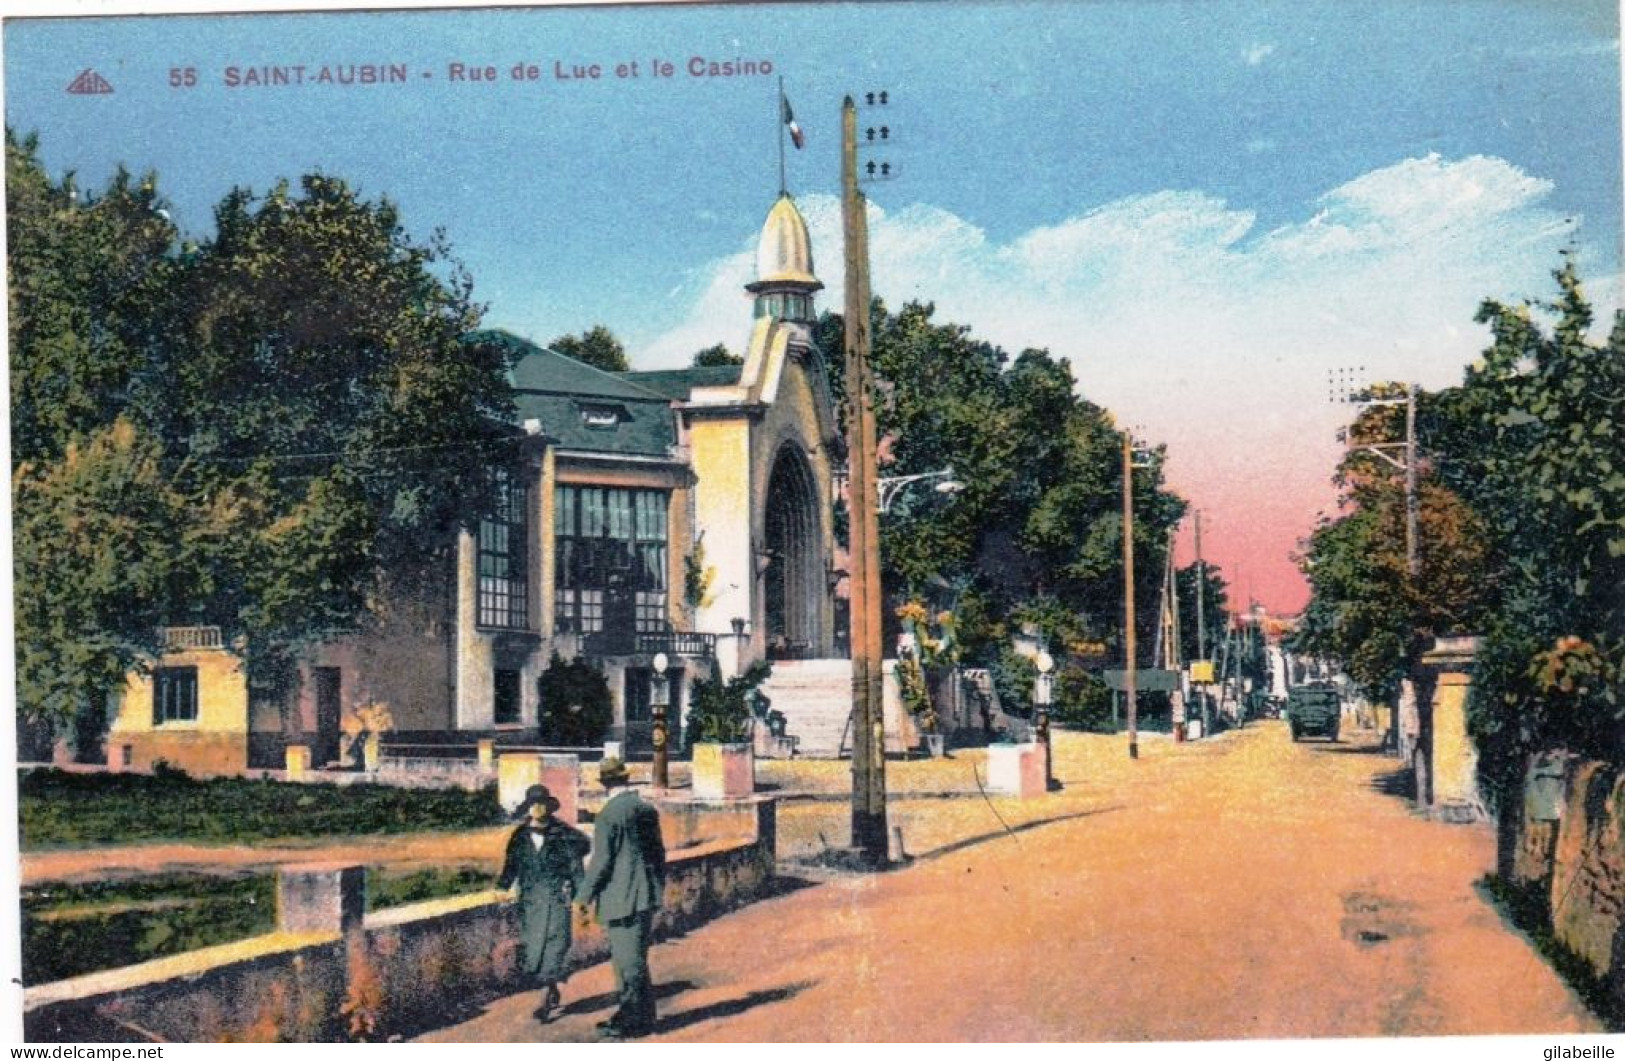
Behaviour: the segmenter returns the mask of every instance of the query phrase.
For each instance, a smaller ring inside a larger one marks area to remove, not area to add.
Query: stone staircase
[[[772,708],[785,714],[787,735],[798,738],[797,755],[810,758],[841,758],[843,737],[846,743],[845,754],[850,754],[851,735],[845,732],[852,705],[851,660],[845,659],[775,661],[771,677],[760,688],[770,700]],[[900,709],[893,675],[894,661],[887,661],[885,721],[887,753],[903,753],[919,743],[913,726]]]

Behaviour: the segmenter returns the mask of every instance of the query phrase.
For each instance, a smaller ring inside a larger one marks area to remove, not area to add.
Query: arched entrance
[[[767,657],[774,659],[812,658],[822,651],[821,636],[824,586],[818,494],[808,461],[798,446],[788,442],[780,447],[770,473],[765,512],[765,568],[762,575]]]

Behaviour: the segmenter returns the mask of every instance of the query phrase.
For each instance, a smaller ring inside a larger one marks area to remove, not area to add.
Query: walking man
[[[619,992],[619,1006],[615,1014],[597,1026],[607,1035],[618,1038],[640,1037],[652,1031],[655,1019],[654,993],[647,962],[654,914],[660,905],[665,881],[665,854],[658,812],[630,789],[628,772],[623,762],[611,756],[600,763],[599,778],[610,797],[595,819],[591,859],[578,895],[582,903],[596,903],[598,918],[605,925]]]

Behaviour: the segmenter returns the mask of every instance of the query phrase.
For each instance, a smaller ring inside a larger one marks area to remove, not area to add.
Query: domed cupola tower
[[[762,230],[757,253],[757,279],[745,286],[755,297],[754,317],[807,326],[814,320],[813,294],[824,286],[814,273],[810,240],[806,222],[789,193],[783,193],[771,209]]]

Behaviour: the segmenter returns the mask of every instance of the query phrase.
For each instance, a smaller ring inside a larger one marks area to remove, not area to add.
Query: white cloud
[[[1251,46],[1242,54],[1247,65],[1256,67],[1260,65],[1276,50],[1274,44],[1266,43],[1259,43]]]
[[[1196,191],[1161,191],[1095,206],[1001,243],[964,217],[924,204],[888,212],[871,204],[872,289],[895,308],[911,298],[935,302],[939,319],[962,323],[1013,353],[1034,345],[1071,360],[1082,393],[1170,445],[1175,483],[1196,500],[1229,505],[1232,526],[1246,526],[1247,512],[1299,498],[1303,517],[1280,544],[1282,557],[1332,495],[1326,476],[1336,459],[1333,431],[1348,410],[1327,404],[1327,371],[1334,366],[1365,365],[1374,379],[1415,379],[1430,388],[1454,383],[1487,342],[1487,332],[1471,320],[1483,298],[1548,297],[1554,288],[1549,275],[1575,227],[1547,205],[1553,185],[1500,159],[1477,156],[1451,161],[1432,154],[1366,173],[1306,204],[1303,218],[1262,232],[1251,210]],[[738,349],[750,323],[744,287],[754,265],[754,232],[737,253],[705,265],[687,278],[674,302],[687,307],[680,322],[638,353],[647,367],[684,364],[693,352],[721,340]],[[839,208],[833,197],[811,195],[802,201],[825,290],[820,305],[841,307]],[[1617,286],[1592,276],[1599,320],[1608,320],[1617,302]]]

